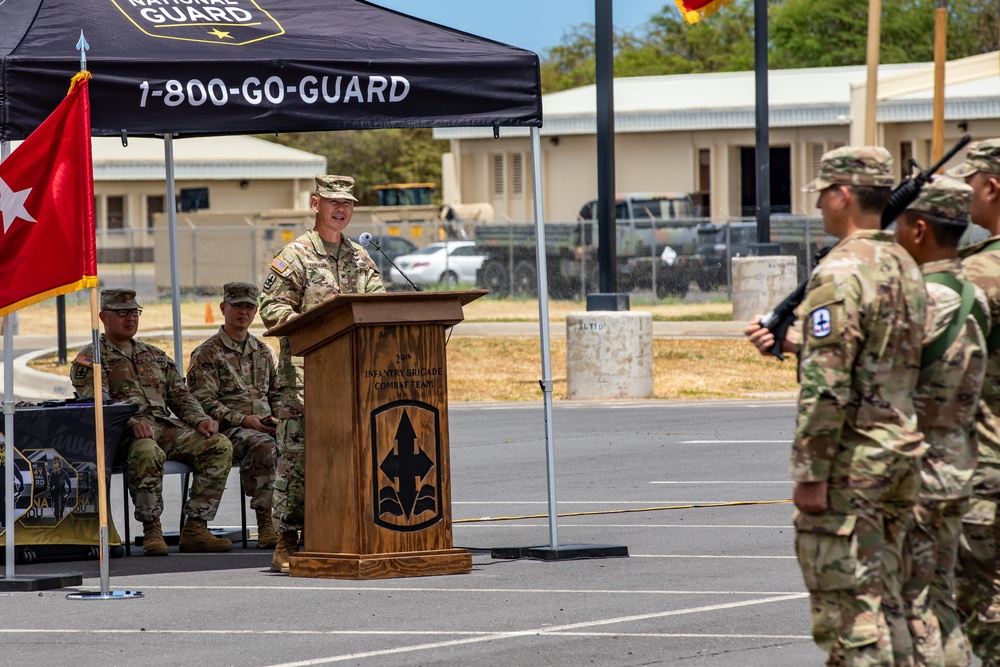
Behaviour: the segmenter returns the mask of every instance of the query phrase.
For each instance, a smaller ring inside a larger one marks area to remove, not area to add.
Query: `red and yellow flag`
[[[74,77],[69,93],[51,115],[0,164],[0,310],[3,315],[49,298],[97,285],[93,173],[90,130],[89,73],[82,72]]]
[[[734,0],[675,0],[687,24],[693,24],[734,2]]]

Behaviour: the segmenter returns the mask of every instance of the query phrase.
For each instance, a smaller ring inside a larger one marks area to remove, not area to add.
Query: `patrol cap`
[[[224,285],[224,302],[231,304],[237,304],[244,303],[251,304],[256,306],[258,291],[256,286],[250,283],[244,282],[231,282]]]
[[[358,202],[351,192],[355,182],[353,177],[333,175],[316,175],[315,180],[316,186],[316,190],[315,194],[321,197],[329,199],[348,199]]]
[[[961,181],[943,176],[935,175],[930,182],[924,185],[915,201],[908,206],[907,210],[922,212],[963,225],[968,224],[969,214],[969,206],[973,192],[972,188]]]
[[[106,289],[101,291],[101,310],[140,309],[141,307],[136,300],[136,291],[128,289]]]
[[[892,187],[895,183],[892,171],[892,157],[888,150],[879,146],[845,146],[826,152],[821,159],[821,166],[818,176],[805,187],[803,191],[812,192],[820,191],[834,185],[846,185],[876,187]]]
[[[947,170],[945,173],[949,176],[957,178],[964,178],[980,171],[996,174],[1000,174],[1000,138],[994,138],[971,143],[968,149],[965,160],[962,164]]]

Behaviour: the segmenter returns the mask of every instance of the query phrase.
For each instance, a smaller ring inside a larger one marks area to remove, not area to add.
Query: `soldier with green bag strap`
[[[973,478],[973,492],[963,517],[963,536],[960,547],[957,575],[959,609],[965,614],[973,650],[982,660],[985,667],[1000,667],[1000,563],[997,558],[997,546],[1000,542],[1000,524],[997,507],[1000,502],[1000,326],[995,326],[987,335],[986,343],[988,352],[986,376],[981,396],[977,423],[978,461]],[[965,276],[987,294],[992,323],[1000,322],[1000,138],[970,143],[964,163],[947,171],[948,176],[964,178],[973,191],[969,212],[972,223],[986,229],[992,235],[989,240],[961,251]]]
[[[912,255],[923,271],[927,295],[927,319],[919,378],[914,398],[918,424],[928,448],[921,461],[921,490],[904,534],[887,536],[887,589],[883,604],[891,630],[896,664],[964,666],[972,664],[969,644],[955,602],[955,567],[962,526],[962,514],[971,492],[977,454],[976,423],[979,397],[986,370],[985,332],[990,331],[989,306],[985,293],[964,277],[957,247],[968,225],[968,210],[973,188],[958,180],[935,175],[896,222],[896,241]]]

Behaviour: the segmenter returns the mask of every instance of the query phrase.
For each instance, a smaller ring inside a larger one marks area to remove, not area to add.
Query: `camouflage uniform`
[[[165,459],[176,460],[194,467],[194,477],[189,498],[183,511],[188,517],[210,521],[215,517],[232,462],[232,445],[221,432],[206,437],[192,427],[209,418],[188,390],[173,361],[160,349],[136,340],[130,341],[130,350],[121,350],[102,334],[100,340],[103,385],[112,401],[136,405],[140,408],[129,420],[128,427],[147,422],[154,430],[154,438],[134,438],[128,430],[121,443],[127,452],[128,487],[135,506],[134,516],[138,521],[146,522],[158,519],[163,510],[162,487],[163,466]],[[93,344],[84,348],[72,363],[70,376],[78,397],[93,396]],[[104,290],[101,296],[101,310],[138,308],[133,290]],[[172,410],[180,418],[171,417]]]
[[[828,509],[818,513],[795,512],[796,552],[811,600],[814,640],[829,653],[828,665],[887,665],[893,663],[890,635],[882,608],[885,568],[899,570],[898,555],[886,551],[886,543],[898,540],[919,488],[918,458],[925,448],[917,427],[912,395],[917,380],[927,298],[918,266],[887,232],[860,229],[839,242],[813,271],[801,309],[804,323],[800,355],[800,389],[796,435],[789,469],[794,482],[828,482]],[[837,184],[884,187],[892,184],[890,155],[877,147],[846,147],[824,154],[820,176],[806,188],[815,192]],[[909,638],[904,620],[901,632]]]
[[[336,248],[328,248],[316,230],[311,230],[283,248],[272,262],[259,299],[261,319],[268,328],[274,328],[296,315],[309,311],[341,293],[364,293],[385,291],[376,265],[364,249],[344,235]],[[274,514],[281,532],[302,529],[304,520],[304,400],[303,359],[291,355],[287,339],[281,337],[279,353],[280,406],[276,415],[280,420],[277,430],[279,460],[274,489]],[[321,196],[354,198],[349,193],[354,180],[342,177],[317,177],[317,191]]]
[[[986,370],[985,338],[975,314],[969,313],[954,339],[938,359],[927,358],[923,361],[915,399],[919,426],[929,447],[922,460],[920,495],[903,548],[904,572],[910,573],[901,591],[917,665],[965,666],[971,663],[970,649],[955,603],[955,573],[962,512],[970,493],[977,455],[976,418],[979,396]],[[927,280],[928,312],[924,348],[939,352],[934,346],[959,312],[963,297],[951,287],[933,282],[934,274],[948,274],[961,283],[966,282],[959,258],[927,262],[920,267]],[[909,208],[966,227],[968,219],[968,204],[972,191],[965,183],[936,176]],[[975,300],[984,319],[989,306],[984,292],[975,287]]]
[[[987,338],[987,368],[977,416],[978,462],[973,477],[972,496],[962,517],[963,535],[960,545],[957,572],[958,606],[967,620],[969,637],[974,651],[987,667],[1000,666],[1000,564],[996,552],[1000,539],[1000,519],[997,508],[1000,503],[1000,348],[991,340],[998,334],[995,328]],[[1000,247],[993,247],[1000,239],[999,235],[962,251],[964,275],[986,293],[989,303],[990,322],[1000,322]],[[981,171],[1000,177],[1000,138],[970,144],[965,163],[948,171],[948,175],[963,178]]]
[[[192,352],[187,378],[188,387],[207,413],[220,424],[220,430],[233,443],[233,460],[240,460],[242,488],[250,499],[250,507],[256,510],[270,510],[272,505],[272,494],[277,460],[275,439],[269,434],[240,426],[243,418],[249,415],[264,417],[272,414],[270,399],[277,399],[278,385],[273,351],[263,342],[249,333],[244,345],[235,342],[220,325],[220,330]],[[227,283],[224,289],[224,300],[229,303],[249,302],[256,305],[257,287],[246,283]]]

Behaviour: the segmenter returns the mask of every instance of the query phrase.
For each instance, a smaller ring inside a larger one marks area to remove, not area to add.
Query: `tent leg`
[[[558,539],[554,443],[552,419],[552,397],[553,385],[551,367],[547,274],[542,189],[540,133],[538,127],[531,127],[534,215],[535,223],[542,375],[540,383],[543,393],[548,491],[549,533],[549,546],[495,548],[490,551],[493,558],[531,558],[541,560],[558,560],[628,556],[627,547],[601,544],[559,544]]]
[[[176,191],[173,148],[173,134],[164,134],[164,142],[166,173],[166,198],[165,207],[167,211],[170,257],[171,290],[174,351],[174,361],[180,374],[184,376],[184,365],[181,328],[180,304],[179,267],[177,246]]]

